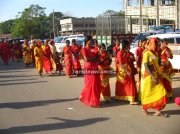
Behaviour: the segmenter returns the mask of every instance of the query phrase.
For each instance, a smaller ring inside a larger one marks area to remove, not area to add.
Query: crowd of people
[[[116,77],[115,94],[115,100],[122,100],[129,101],[129,104],[135,105],[141,102],[142,106],[142,110],[144,114],[149,115],[148,109],[151,108],[156,110],[154,115],[166,117],[169,116],[161,111],[166,105],[169,99],[173,97],[172,86],[172,78],[174,74],[173,68],[169,60],[173,58],[173,54],[169,48],[166,40],[160,40],[156,38],[152,38],[148,40],[144,38],[139,43],[135,55],[130,52],[130,42],[124,39],[121,42],[117,41],[113,49],[113,55],[115,59],[115,69],[111,67],[112,61],[112,56],[106,50],[105,44],[99,45],[97,40],[92,38],[91,36],[86,36],[86,45],[82,47],[76,44],[76,40],[72,40],[72,44],[67,40],[61,55],[56,51],[56,48],[53,40],[48,40],[44,42],[40,40],[33,40],[29,43],[26,39],[22,45],[22,46],[16,42],[14,44],[6,42],[0,42],[0,52],[3,63],[7,65],[9,60],[19,62],[23,59],[25,66],[31,65],[35,66],[40,76],[42,76],[44,70],[47,75],[52,74],[53,70],[60,75],[64,65],[65,74],[69,79],[73,75],[84,75],[84,86],[80,95],[80,101],[89,106],[94,107],[100,107],[100,94],[106,103],[111,103],[111,93],[109,80],[114,71],[115,70]],[[81,57],[84,61],[84,66],[82,69],[80,61]],[[137,82],[135,80],[136,73],[138,77]],[[177,98],[176,102],[180,103]]]

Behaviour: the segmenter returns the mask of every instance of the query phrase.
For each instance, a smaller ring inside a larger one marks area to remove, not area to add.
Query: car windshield
[[[55,43],[62,43],[60,42],[64,39],[61,37],[55,37],[54,41],[55,39]]]

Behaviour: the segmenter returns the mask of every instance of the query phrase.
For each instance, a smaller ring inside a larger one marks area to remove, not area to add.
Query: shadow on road
[[[97,123],[108,120],[110,118],[102,117],[96,118],[92,118],[80,120],[74,120],[59,118],[54,117],[50,118],[47,119],[53,119],[63,122],[61,123],[55,123],[47,124],[43,124],[28,126],[23,126],[13,127],[6,129],[0,129],[0,133],[3,134],[15,134],[19,133],[17,134],[23,133],[38,132],[54,130],[63,129],[74,128],[81,127]]]
[[[5,103],[0,103],[0,108],[8,108],[17,109],[32,108],[30,107],[44,106],[56,103],[60,103],[70,101],[74,101],[79,99],[77,98],[74,98],[70,99],[63,99],[49,100],[34,101],[26,102],[19,102]]]
[[[1,78],[13,78],[26,77],[31,77],[38,76],[40,75],[0,75]]]
[[[4,80],[0,80],[0,83],[7,82],[20,81],[35,80],[37,80],[37,78],[31,78],[27,79],[12,79]]]
[[[119,100],[115,100],[115,99],[113,96],[111,99],[111,102],[107,102],[109,103],[102,101],[101,104],[101,108],[115,107],[118,106],[125,105],[129,105],[129,101]]]
[[[163,111],[166,113],[170,115],[180,115],[180,109],[176,109],[178,110],[169,110]]]
[[[30,84],[35,83],[40,83],[49,82],[47,81],[35,81],[33,82],[26,82],[12,83],[4,83],[0,84],[0,86],[5,86],[18,85]]]
[[[175,87],[177,88],[173,88],[173,93],[174,97],[180,97],[180,87]]]

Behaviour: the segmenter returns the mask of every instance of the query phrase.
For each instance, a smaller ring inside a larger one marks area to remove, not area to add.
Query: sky
[[[0,0],[0,22],[2,22],[11,19],[15,19],[18,14],[18,12],[22,12],[25,8],[31,7],[29,6],[33,4],[38,4],[39,6],[47,8],[45,10],[46,15],[48,15],[53,12],[53,9],[56,12],[60,12],[76,17],[95,17],[109,9],[112,10],[116,11],[123,10],[123,0]]]

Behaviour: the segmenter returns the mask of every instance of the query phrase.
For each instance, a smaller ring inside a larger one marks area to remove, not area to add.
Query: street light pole
[[[54,39],[55,37],[55,25],[54,22],[55,24],[54,19],[54,9],[53,12],[53,27]]]

